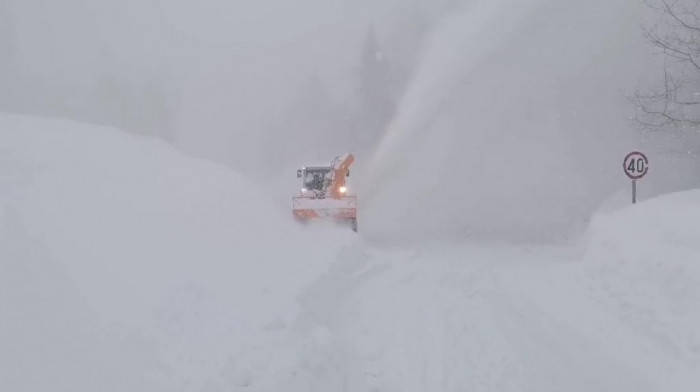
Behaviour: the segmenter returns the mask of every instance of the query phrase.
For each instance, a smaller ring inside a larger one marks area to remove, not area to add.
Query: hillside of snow
[[[309,248],[285,210],[280,210],[253,183],[220,166],[185,158],[162,142],[132,136],[116,130],[63,122],[0,115],[0,290],[0,390],[95,390],[108,391],[199,390],[208,385],[246,384],[250,358],[245,350],[258,345],[272,346],[278,332],[299,312],[294,293],[321,270],[337,251],[339,239],[329,238]]]
[[[344,230],[296,226],[270,195],[261,191],[255,183],[217,165],[187,158],[163,143],[110,129],[68,122],[0,114],[0,389],[11,391],[403,391],[694,391],[700,388],[700,318],[695,310],[700,302],[700,247],[694,239],[700,231],[700,192],[669,195],[596,216],[579,246],[517,246],[506,243],[418,243],[396,249]]]

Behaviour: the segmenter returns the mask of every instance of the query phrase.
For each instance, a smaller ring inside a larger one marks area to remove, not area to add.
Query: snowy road
[[[436,249],[410,253],[373,251],[363,252],[358,247],[346,250],[345,256],[303,293],[301,299],[303,310],[295,328],[294,340],[305,341],[303,359],[294,366],[302,371],[282,383],[287,385],[294,380],[300,390],[307,390],[458,391],[635,391],[692,390],[700,387],[700,351],[686,358],[663,335],[655,336],[649,326],[657,320],[650,319],[644,322],[626,317],[615,298],[606,297],[593,268],[582,262],[576,248],[502,248],[464,247]]]

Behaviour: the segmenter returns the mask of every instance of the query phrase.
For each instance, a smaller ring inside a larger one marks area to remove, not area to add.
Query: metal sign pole
[[[636,185],[637,181],[635,178],[633,181],[632,179],[632,203],[635,204],[636,204],[637,194],[637,189]]]

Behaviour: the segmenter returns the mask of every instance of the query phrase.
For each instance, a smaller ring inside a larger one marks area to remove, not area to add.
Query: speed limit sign
[[[633,151],[626,156],[623,162],[624,173],[632,180],[632,203],[635,204],[637,200],[637,188],[636,184],[637,180],[642,178],[647,174],[649,166],[648,158],[642,153],[638,151]]]
[[[625,157],[623,165],[625,173],[629,178],[633,180],[637,180],[642,178],[648,173],[649,162],[647,158],[643,153],[636,151],[630,153]]]

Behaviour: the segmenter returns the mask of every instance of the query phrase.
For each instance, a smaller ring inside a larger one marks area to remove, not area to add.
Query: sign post
[[[648,158],[642,153],[637,151],[633,151],[626,156],[623,162],[623,168],[625,173],[632,181],[632,203],[635,204],[637,199],[637,180],[641,179],[647,174],[649,166]]]

